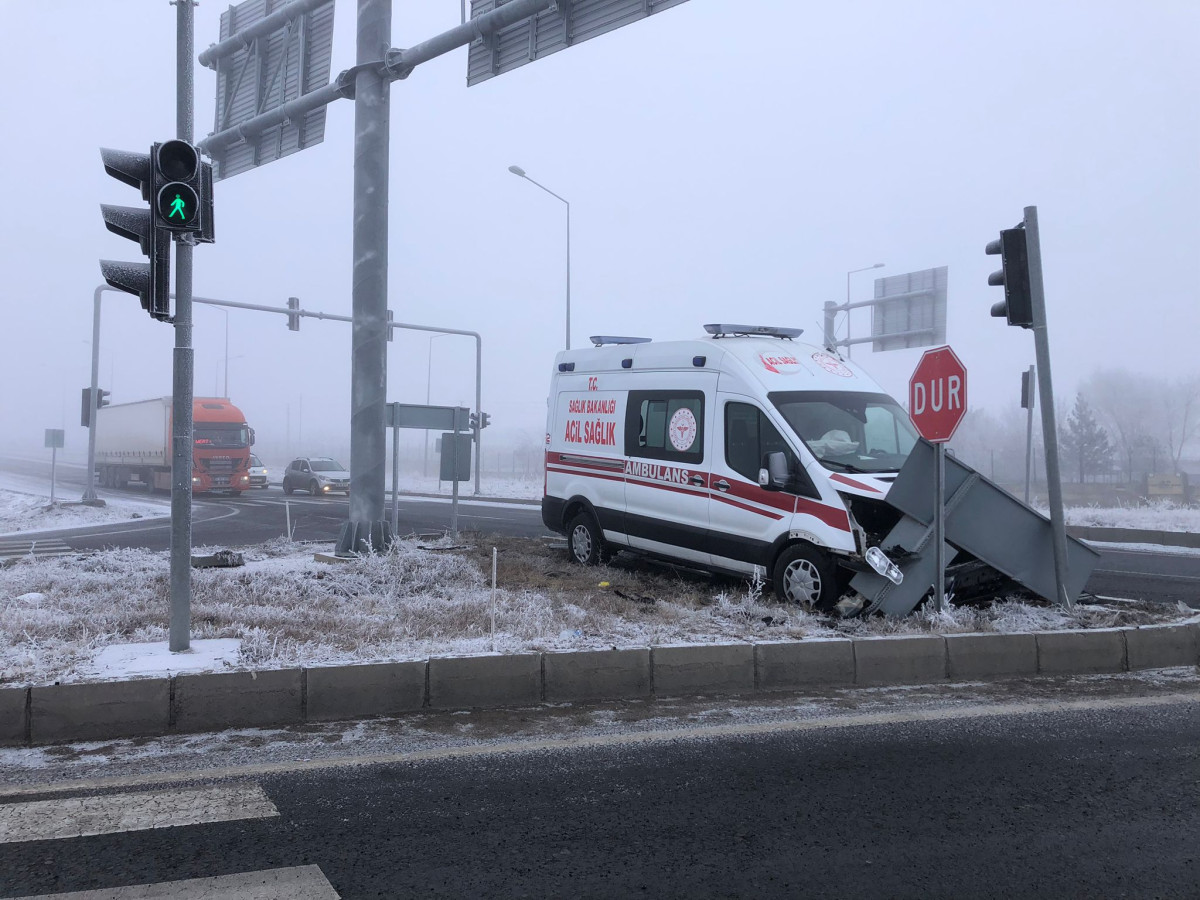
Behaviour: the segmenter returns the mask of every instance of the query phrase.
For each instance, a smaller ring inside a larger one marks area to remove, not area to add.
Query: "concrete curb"
[[[554,651],[264,671],[177,675],[173,677],[0,689],[0,746],[27,746],[90,740],[106,740],[243,727],[275,727],[312,722],[391,716],[422,710],[526,706],[546,702],[689,696],[703,694],[747,694],[831,686],[909,684],[1051,675],[1094,674],[1200,664],[1200,622],[1159,626],[1011,634],[965,634],[823,639],[753,643],[680,645],[602,650]]]

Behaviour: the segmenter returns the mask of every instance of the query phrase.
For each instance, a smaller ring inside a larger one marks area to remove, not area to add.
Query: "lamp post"
[[[850,302],[850,276],[853,274],[874,269],[883,267],[885,263],[875,263],[873,265],[853,270],[847,271],[847,281],[846,302],[848,306]],[[847,335],[846,333],[847,341],[850,337],[850,312],[847,308]],[[847,356],[852,357],[852,346],[847,342]]]
[[[528,176],[520,166],[512,165],[507,168],[512,173],[528,181],[565,204],[566,208],[566,315],[565,338],[565,349],[569,350],[571,342],[570,315],[570,289],[571,285],[570,268],[570,203],[566,199],[555,193]]]

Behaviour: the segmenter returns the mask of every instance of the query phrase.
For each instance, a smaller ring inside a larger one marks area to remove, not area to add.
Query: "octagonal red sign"
[[[949,346],[925,351],[909,381],[909,415],[921,435],[928,440],[935,443],[948,441],[953,435],[966,412],[967,400],[967,374],[964,366]]]

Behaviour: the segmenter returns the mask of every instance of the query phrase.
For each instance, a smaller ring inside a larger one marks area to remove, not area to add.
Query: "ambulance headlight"
[[[872,569],[896,585],[902,584],[903,575],[898,566],[893,563],[879,547],[871,547],[866,551],[865,560]]]

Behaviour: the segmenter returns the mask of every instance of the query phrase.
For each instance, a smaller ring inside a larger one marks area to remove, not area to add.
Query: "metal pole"
[[[826,301],[824,305],[823,334],[824,332],[824,347],[829,350],[833,350],[836,346],[835,322],[836,314],[836,304],[831,301]]]
[[[375,551],[386,547],[373,545],[384,529],[371,526],[384,523],[384,477],[386,462],[386,431],[385,427],[388,245],[389,117],[390,84],[373,64],[383,59],[389,47],[391,26],[391,0],[359,0],[357,22],[354,156],[352,286],[351,486],[349,517],[338,544],[339,551],[359,550],[358,541],[368,540]]]
[[[1067,549],[1059,464],[1057,435],[1049,349],[1039,231],[1036,205],[1024,208],[1024,221],[1027,234],[1027,246],[1037,370],[1039,374],[1039,396],[1042,407],[1042,420],[1047,482],[1057,594],[1060,603],[1068,610],[1073,609],[1074,601],[1066,592]]]
[[[99,341],[101,316],[100,301],[102,292],[111,288],[101,285],[94,290],[91,373],[86,486],[81,500],[86,503],[98,505],[95,484],[96,423],[99,355]]]
[[[391,431],[391,534],[400,534],[400,426],[392,424]]]
[[[476,383],[475,404],[477,415],[477,424],[474,432],[476,456],[474,462],[474,495],[480,495],[480,470],[482,452],[481,443],[482,421],[481,396],[481,339],[480,335],[475,335],[476,345]]]
[[[50,501],[51,505],[54,505],[56,500],[55,492],[56,474],[56,458],[57,448],[52,446],[52,461],[51,484]]]
[[[452,500],[451,521],[450,525],[452,534],[457,536],[458,532],[459,465],[459,443],[457,439],[459,435],[457,420],[451,437],[453,442],[452,455],[453,466],[452,481]]]
[[[229,326],[228,311],[222,309],[225,319],[224,352],[224,371],[223,382],[224,396],[227,400],[230,396],[228,389],[229,335]]]
[[[436,335],[430,338],[428,346],[427,363],[427,379],[426,406],[430,405],[431,389],[431,374],[432,342],[438,336]],[[428,472],[428,466],[429,444],[428,440],[429,433],[427,428],[424,433],[425,439],[423,470],[423,476],[427,478]]]
[[[940,613],[944,610],[945,594],[945,547],[944,543],[945,529],[945,444],[939,441],[935,446],[935,534],[934,532],[936,569],[935,578],[935,601],[936,609]]]
[[[1036,379],[1036,366],[1030,365],[1028,372],[1029,384],[1028,391],[1027,428],[1025,482],[1024,501],[1026,505],[1030,505],[1031,485],[1032,453],[1032,435],[1034,408],[1034,386]]]
[[[176,242],[176,267],[175,346],[173,354],[172,469],[172,515],[170,561],[170,607],[169,650],[176,652],[190,649],[191,527],[192,503],[193,412],[192,285],[193,244],[188,236]],[[177,20],[177,137],[190,143],[193,138],[193,55],[194,51],[193,18],[194,0],[176,0]]]
[[[850,325],[851,318],[849,314],[849,310],[847,310],[846,317],[846,342],[847,358],[852,358],[852,347],[849,342],[851,336]],[[847,284],[846,291],[846,302],[848,306],[850,302],[850,277],[853,272],[848,272],[846,279]]]
[[[566,329],[565,349],[569,351],[571,344],[571,329],[570,324],[571,302],[571,277],[570,228],[570,202],[565,200],[566,208]]]

